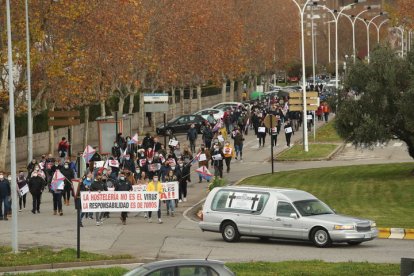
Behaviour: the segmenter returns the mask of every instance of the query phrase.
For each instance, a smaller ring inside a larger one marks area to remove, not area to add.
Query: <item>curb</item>
[[[285,160],[277,159],[278,155],[279,156],[292,148],[287,148],[278,153],[274,158],[275,161],[280,162],[289,162],[306,161],[304,162],[311,161],[320,161],[331,160],[333,156],[337,154],[339,152],[344,148],[346,144],[344,143],[338,144],[340,143],[332,143],[333,145],[337,145],[337,146],[328,156],[321,158],[313,158],[304,160],[302,159],[293,159]],[[313,143],[316,144],[325,144],[323,143]],[[269,163],[271,160],[272,159],[269,159]]]
[[[9,272],[29,271],[34,270],[56,269],[67,268],[83,268],[93,266],[115,265],[128,264],[133,264],[135,263],[140,264],[145,262],[145,260],[131,259],[121,259],[117,260],[110,260],[88,261],[81,262],[81,261],[76,262],[60,263],[43,264],[33,265],[18,266],[8,267],[0,267],[0,273]]]
[[[410,240],[414,240],[414,229],[394,228],[378,228],[379,231],[378,238],[385,239],[399,239]]]

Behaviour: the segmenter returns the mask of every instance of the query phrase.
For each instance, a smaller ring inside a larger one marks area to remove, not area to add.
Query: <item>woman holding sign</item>
[[[293,128],[290,119],[288,119],[285,123],[284,127],[285,135],[287,144],[287,148],[288,147],[292,146],[290,144],[291,137],[293,133],[294,134]]]
[[[258,126],[257,136],[259,139],[259,149],[262,145],[264,148],[265,144],[265,140],[267,131],[267,129],[264,124],[264,121],[261,121],[259,128]]]
[[[223,151],[225,159],[225,161],[227,169],[227,173],[231,172],[230,171],[230,164],[233,157],[235,157],[235,152],[233,148],[230,144],[230,142],[226,141],[224,147],[223,146]]]
[[[23,171],[19,171],[19,176],[18,174],[17,180],[19,199],[19,212],[23,211],[22,210],[22,205],[25,210],[26,204],[26,196],[28,189],[28,183]]]

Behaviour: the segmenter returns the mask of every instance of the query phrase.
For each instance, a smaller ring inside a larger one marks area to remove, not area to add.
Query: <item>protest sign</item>
[[[163,200],[167,200],[178,199],[178,183],[177,181],[175,182],[168,182],[162,183],[163,188],[163,192],[164,193],[160,194],[160,199]]]
[[[169,146],[170,146],[174,147],[178,145],[179,142],[177,141],[179,140],[171,139],[169,141]]]
[[[157,211],[159,206],[159,197],[158,192],[113,191],[95,192],[86,191],[81,193],[81,200],[82,212],[130,212],[153,211]]]
[[[29,187],[26,183],[26,185],[22,187],[19,191],[20,196],[22,196],[28,193],[29,191]]]

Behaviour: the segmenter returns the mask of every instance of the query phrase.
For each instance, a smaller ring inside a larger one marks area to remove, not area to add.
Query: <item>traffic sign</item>
[[[267,114],[265,118],[264,119],[264,125],[268,128],[273,128],[277,126],[277,122],[278,120],[276,116],[271,114]]]

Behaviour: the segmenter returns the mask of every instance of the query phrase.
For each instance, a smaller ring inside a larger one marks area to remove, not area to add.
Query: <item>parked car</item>
[[[223,262],[215,260],[197,259],[178,259],[176,260],[171,260],[159,261],[145,264],[134,269],[123,275],[126,276],[171,276],[205,276],[235,276],[236,274],[231,271]]]
[[[194,115],[199,115],[203,117],[203,118],[207,120],[208,115],[211,113],[213,113],[213,116],[215,120],[218,120],[222,118],[224,114],[224,111],[219,109],[216,109],[208,108],[206,109],[205,109],[195,112]]]
[[[304,191],[292,189],[259,187],[241,187],[222,187],[214,188],[208,195],[203,207],[203,218],[199,225],[202,231],[220,232],[224,240],[228,242],[238,241],[241,236],[254,236],[264,238],[278,238],[304,240],[312,241],[316,247],[327,247],[333,242],[346,242],[351,245],[357,245],[363,242],[371,240],[379,236],[375,221],[336,214],[334,210],[311,194]]]
[[[229,108],[233,108],[236,107],[236,108],[241,105],[244,106],[243,103],[239,102],[221,102],[211,107],[211,109],[218,109],[224,111],[225,111]]]
[[[202,124],[206,121],[202,116],[198,115],[183,115],[172,119],[166,123],[166,126],[162,123],[158,125],[156,129],[156,133],[159,135],[164,135],[169,132],[176,133],[186,133],[192,124],[194,124],[198,132],[201,133],[200,131]]]

